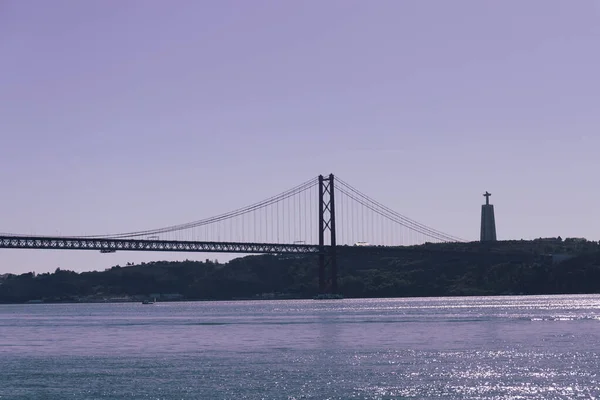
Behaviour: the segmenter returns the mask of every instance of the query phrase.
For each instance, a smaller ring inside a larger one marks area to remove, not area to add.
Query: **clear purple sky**
[[[485,189],[493,193],[499,240],[563,235],[600,239],[600,190],[598,185],[600,137],[600,2],[594,0],[420,1],[377,0],[238,1],[4,0],[0,4],[0,232],[73,235],[139,230],[201,219],[269,197],[321,173],[333,173],[400,213],[453,235],[478,240],[480,211]],[[0,250],[0,272],[52,271],[57,267],[80,271],[106,268],[116,264],[162,259],[227,258],[223,255],[142,253],[115,253]]]

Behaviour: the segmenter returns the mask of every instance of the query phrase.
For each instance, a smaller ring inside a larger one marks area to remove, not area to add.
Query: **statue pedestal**
[[[496,232],[494,210],[493,205],[488,204],[482,205],[481,218],[480,242],[489,241],[496,241]]]

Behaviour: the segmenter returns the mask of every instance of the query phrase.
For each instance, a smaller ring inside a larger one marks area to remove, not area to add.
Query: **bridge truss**
[[[318,254],[321,248],[317,245],[295,244],[263,243],[210,242],[153,240],[124,239],[63,237],[23,236],[0,236],[0,248],[11,249],[44,249],[67,250],[98,250],[105,253],[120,251],[148,251],[171,252],[199,252],[206,253],[210,252],[225,253],[261,254]]]

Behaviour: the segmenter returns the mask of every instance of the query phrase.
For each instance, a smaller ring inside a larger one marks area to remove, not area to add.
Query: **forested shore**
[[[600,246],[597,242],[573,238],[564,240],[559,237],[526,241],[507,241],[491,243],[462,243],[428,244],[406,248],[380,248],[367,251],[350,247],[339,247],[338,252],[339,278],[339,292],[347,298],[447,296],[479,295],[600,293]],[[115,266],[99,271],[77,273],[58,268],[52,273],[5,274],[0,276],[0,303],[136,301],[156,297],[158,301],[181,300],[215,300],[293,298],[311,298],[318,293],[318,271],[316,255],[259,255],[238,258],[226,263],[219,263],[212,260],[171,262],[159,261],[137,265]]]

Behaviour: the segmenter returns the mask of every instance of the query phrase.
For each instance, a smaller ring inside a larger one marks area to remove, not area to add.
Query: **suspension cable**
[[[342,192],[360,204],[385,217],[410,229],[432,238],[443,241],[456,242],[461,242],[465,240],[443,233],[404,216],[385,206],[359,191],[342,180],[338,176],[337,181],[343,186],[335,188]]]
[[[112,238],[135,237],[170,232],[192,228],[215,223],[242,215],[247,214],[285,200],[291,197],[308,190],[318,184],[318,180],[314,178],[293,188],[262,201],[245,207],[209,218],[188,223],[170,226],[163,228],[123,233],[98,235],[77,236],[83,238]]]

